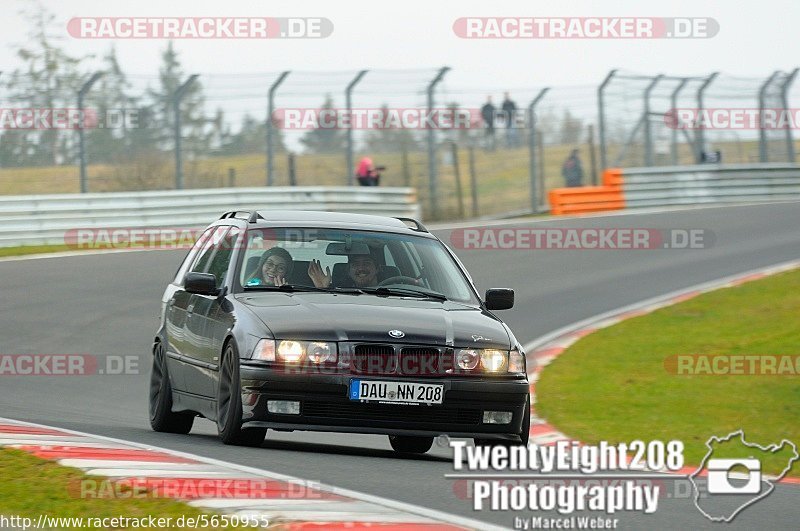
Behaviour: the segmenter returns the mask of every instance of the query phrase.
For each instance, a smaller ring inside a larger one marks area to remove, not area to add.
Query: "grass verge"
[[[4,247],[0,247],[0,257],[22,256],[25,255],[60,252],[72,250],[69,246],[61,244],[63,245],[34,245],[24,246]]]
[[[171,517],[174,523],[181,517],[197,517],[206,513],[183,503],[168,499],[148,497],[124,497],[124,493],[118,496],[102,497],[84,497],[80,495],[82,481],[98,482],[106,479],[96,476],[85,476],[80,470],[61,466],[53,462],[41,459],[18,450],[1,448],[0,456],[0,515],[30,517],[35,523],[41,514],[59,518],[112,518],[119,517],[140,518],[152,515],[156,517]],[[73,529],[75,524],[63,523],[56,528],[63,529]],[[108,492],[112,489],[99,488],[97,492]],[[211,526],[207,529],[230,529]],[[174,525],[169,528],[183,529]],[[119,530],[128,527],[114,527]]]
[[[711,435],[723,436],[742,428],[748,441],[766,445],[788,439],[800,447],[800,374],[765,375],[675,374],[668,360],[670,356],[691,354],[764,355],[798,355],[800,292],[800,271],[793,271],[730,288],[720,289],[592,333],[574,344],[546,369],[537,385],[537,412],[569,436],[588,443],[601,441],[626,442],[634,440],[683,440],[687,465],[698,465],[707,452],[705,443]],[[781,452],[761,460],[764,472],[775,474],[785,466],[787,453]],[[796,463],[790,476],[800,477],[800,464]]]

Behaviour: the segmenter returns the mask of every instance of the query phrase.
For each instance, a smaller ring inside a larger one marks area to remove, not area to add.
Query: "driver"
[[[348,258],[348,277],[352,281],[354,286],[359,288],[368,287],[376,287],[378,284],[378,267],[377,260],[371,255],[350,255]],[[312,260],[309,266],[308,273],[315,286],[319,288],[326,288],[331,285],[332,279],[330,268],[326,267],[324,272],[318,260]]]

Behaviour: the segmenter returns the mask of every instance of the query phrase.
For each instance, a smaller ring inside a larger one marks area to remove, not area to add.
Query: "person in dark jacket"
[[[509,149],[517,146],[517,133],[515,121],[517,109],[516,103],[512,100],[511,100],[509,92],[504,92],[504,100],[501,107],[501,111],[505,122],[506,134],[506,144]]]
[[[578,156],[578,149],[573,149],[568,157],[562,165],[562,175],[565,181],[566,187],[579,187],[583,185],[583,171],[581,162]]]
[[[495,117],[496,109],[492,103],[492,98],[488,95],[487,101],[481,109],[481,116],[485,125],[486,149],[493,151],[495,148]]]

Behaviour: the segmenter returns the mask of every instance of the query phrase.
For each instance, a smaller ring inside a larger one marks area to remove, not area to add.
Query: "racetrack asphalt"
[[[453,473],[449,448],[437,446],[423,457],[397,457],[384,436],[333,434],[308,432],[270,433],[260,449],[228,447],[217,441],[214,424],[198,419],[190,436],[153,433],[146,418],[151,339],[158,324],[160,295],[186,251],[148,251],[0,262],[4,304],[0,308],[0,354],[76,354],[137,356],[140,375],[47,377],[0,376],[0,416],[35,422],[174,449],[278,472],[509,527],[515,516],[560,516],[556,513],[476,512],[445,473]],[[498,313],[524,344],[550,331],[609,310],[717,278],[800,258],[800,203],[781,203],[590,217],[509,221],[507,227],[706,229],[714,233],[713,247],[702,249],[616,250],[456,250],[481,291],[491,287],[513,287],[516,291],[515,309]],[[795,529],[800,518],[800,486],[781,485],[766,499],[744,510],[727,529]],[[662,499],[656,514],[616,513],[621,528],[700,529],[719,527],[704,518],[686,495]],[[435,230],[437,235],[450,245],[451,230]]]

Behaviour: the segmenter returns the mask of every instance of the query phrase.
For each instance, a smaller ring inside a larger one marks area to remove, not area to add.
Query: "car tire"
[[[219,436],[222,442],[227,445],[247,446],[254,447],[260,446],[263,442],[268,429],[260,428],[242,429],[242,418],[241,387],[238,352],[232,340],[226,345],[219,373],[219,384],[216,407],[217,411],[217,425]]]
[[[508,447],[513,446],[527,446],[529,439],[530,426],[531,418],[530,394],[526,400],[526,407],[520,432],[517,434],[521,441],[488,439],[475,438],[474,442],[476,446],[504,446]]]
[[[404,436],[394,436],[390,435],[389,440],[392,447],[397,453],[418,454],[423,454],[430,450],[433,444],[434,438],[432,437]]]
[[[178,413],[172,411],[172,393],[167,366],[164,345],[159,340],[153,348],[153,363],[151,371],[149,399],[149,415],[151,427],[154,431],[159,432],[182,434],[189,434],[193,425],[195,414],[182,412]]]

